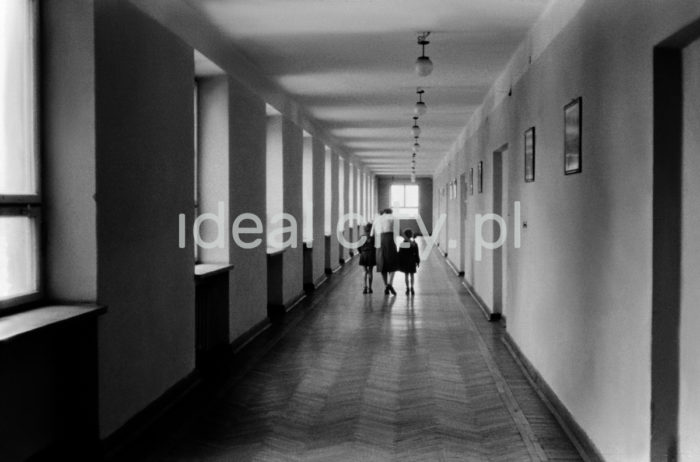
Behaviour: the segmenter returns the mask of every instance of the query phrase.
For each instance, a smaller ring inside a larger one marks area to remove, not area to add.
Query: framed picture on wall
[[[473,195],[474,193],[474,168],[470,168],[469,172],[468,187],[469,191],[469,195]]]
[[[524,132],[524,182],[535,182],[535,127],[531,127]]]
[[[477,172],[477,189],[478,193],[482,193],[483,191],[483,161],[479,161],[478,163]]]
[[[573,174],[582,172],[581,128],[582,126],[582,100],[580,96],[567,104],[564,108],[564,150],[565,174]]]

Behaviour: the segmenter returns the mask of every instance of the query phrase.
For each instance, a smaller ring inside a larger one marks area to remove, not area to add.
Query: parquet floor
[[[158,435],[147,436],[124,453],[121,460],[188,461],[501,461],[581,460],[576,450],[522,374],[500,340],[501,327],[487,321],[436,251],[417,272],[415,297],[405,296],[402,273],[398,273],[394,284],[399,295],[392,297],[383,295],[381,278],[375,278],[373,295],[362,295],[360,270],[356,258],[319,291],[304,302],[289,325],[258,340],[257,352],[235,367],[233,373],[209,390],[193,411],[171,418]]]

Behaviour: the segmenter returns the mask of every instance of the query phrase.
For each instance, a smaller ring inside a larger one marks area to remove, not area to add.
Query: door
[[[468,197],[466,173],[460,175],[459,186],[459,232],[460,251],[459,266],[460,276],[464,276],[466,269],[466,250],[469,245],[467,242],[466,232],[468,223],[467,220],[467,197]]]
[[[509,210],[508,204],[507,177],[507,144],[493,152],[493,202],[492,207],[493,213],[503,218],[505,226],[503,230],[497,222],[493,221],[492,236],[492,242],[496,242],[503,233],[507,233],[510,227],[508,214]],[[504,268],[506,268],[508,243],[507,240],[493,251],[493,312],[496,318],[504,315],[505,311],[507,288],[506,276]]]

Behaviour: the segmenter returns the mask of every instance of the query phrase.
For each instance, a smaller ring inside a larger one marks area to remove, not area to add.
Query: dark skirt
[[[376,252],[376,256],[377,272],[394,272],[398,270],[398,254],[396,244],[394,240],[394,234],[391,232],[387,232],[380,235],[380,247]]]
[[[371,267],[376,266],[376,252],[374,246],[369,247],[371,248],[364,248],[364,247],[360,249],[360,257],[359,262],[360,266],[367,267],[367,266]]]
[[[404,273],[409,274],[416,273],[417,266],[417,262],[415,253],[417,250],[411,246],[407,248],[400,248],[398,252],[399,270]]]

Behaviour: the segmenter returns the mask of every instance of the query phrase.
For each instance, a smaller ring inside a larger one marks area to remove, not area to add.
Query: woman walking
[[[398,269],[398,254],[393,230],[394,226],[394,220],[391,208],[387,208],[382,211],[375,221],[370,234],[373,236],[379,235],[379,247],[376,253],[376,257],[377,271],[381,273],[383,281],[385,285],[385,294],[397,295],[392,285],[395,271]]]

